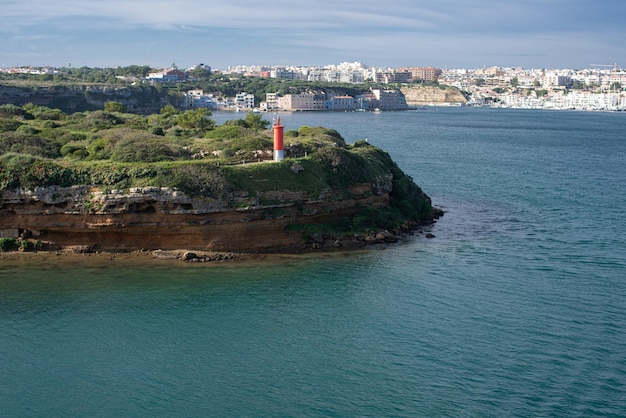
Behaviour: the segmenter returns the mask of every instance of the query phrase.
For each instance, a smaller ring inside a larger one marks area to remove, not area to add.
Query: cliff
[[[400,91],[404,94],[408,106],[414,106],[429,105],[433,104],[440,105],[463,104],[467,103],[467,99],[458,89],[447,86],[403,86]]]
[[[354,215],[365,207],[385,206],[389,204],[389,194],[368,184],[352,187],[353,196],[345,199],[329,189],[315,200],[303,193],[291,191],[276,191],[252,197],[244,192],[234,192],[227,201],[191,197],[170,188],[155,188],[133,189],[127,192],[117,191],[108,192],[88,186],[77,186],[66,188],[55,186],[29,191],[20,190],[3,193],[0,203],[0,236],[30,238],[49,243],[54,247],[73,246],[104,250],[169,249],[184,249],[214,251],[272,251],[294,248],[306,243],[301,232],[288,230],[290,225],[319,224]],[[263,197],[270,198],[276,204],[266,205],[258,203]]]
[[[151,85],[133,86],[118,86],[106,84],[63,84],[41,83],[35,85],[0,82],[0,103],[11,103],[20,106],[29,103],[60,109],[65,112],[85,111],[102,109],[106,102],[113,101],[121,103],[130,111],[143,114],[156,112],[166,104],[178,104],[178,99],[172,100],[165,91],[161,91]]]
[[[173,188],[165,187],[132,188],[126,191],[114,190],[88,185],[65,187],[55,186],[37,187],[33,190],[4,190],[0,196],[0,236],[37,240],[47,243],[50,248],[77,246],[95,250],[182,249],[213,251],[273,251],[311,246],[320,243],[311,241],[311,234],[318,232],[323,236],[325,230],[319,226],[348,221],[364,211],[389,208],[400,181],[390,172],[386,175],[378,176],[371,182],[353,184],[347,187],[327,188],[315,194],[299,190],[270,190],[253,192],[234,190],[221,197],[191,196]],[[416,221],[431,222],[435,216],[427,196],[421,195],[425,210],[420,216],[405,220],[401,226],[416,225]],[[299,165],[292,170],[293,177],[304,176]],[[334,240],[348,237],[341,231],[337,237],[326,234],[325,238]],[[260,164],[270,166],[269,162]]]

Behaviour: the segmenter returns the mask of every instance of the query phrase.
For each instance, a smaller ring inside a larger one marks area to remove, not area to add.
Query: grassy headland
[[[286,132],[285,141],[287,158],[279,163],[263,163],[271,158],[272,138],[270,123],[257,114],[249,113],[242,119],[228,121],[218,127],[205,109],[189,110],[183,113],[168,105],[157,114],[143,116],[120,112],[112,102],[105,110],[67,114],[57,109],[30,104],[22,106],[0,105],[0,193],[16,190],[31,190],[53,186],[67,187],[85,185],[102,190],[128,191],[133,188],[159,187],[176,189],[196,198],[223,200],[235,205],[229,197],[236,194],[257,197],[258,204],[266,207],[279,202],[272,202],[272,191],[291,191],[315,200],[331,189],[335,199],[351,199],[357,185],[366,184],[389,196],[389,205],[362,208],[355,217],[337,219],[322,225],[289,225],[292,230],[301,230],[309,234],[318,231],[338,235],[374,229],[394,229],[411,222],[432,220],[434,212],[430,200],[414,182],[400,170],[387,153],[361,140],[348,145],[337,131],[320,127],[304,127]],[[91,212],[98,211],[87,202],[84,207]]]

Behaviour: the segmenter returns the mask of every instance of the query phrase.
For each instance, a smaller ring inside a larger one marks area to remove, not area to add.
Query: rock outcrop
[[[401,88],[401,90],[404,95],[409,106],[436,105],[444,105],[463,104],[467,103],[466,97],[456,88],[445,86],[406,86]]]
[[[377,183],[355,185],[346,193],[327,190],[314,199],[303,193],[291,191],[273,191],[250,196],[244,192],[234,192],[226,199],[210,199],[202,197],[191,197],[171,188],[133,188],[126,192],[85,186],[37,188],[33,191],[19,190],[5,191],[0,194],[0,236],[17,238],[25,236],[45,242],[52,246],[71,246],[93,250],[180,249],[211,251],[273,251],[288,248],[295,248],[302,244],[302,234],[290,231],[288,226],[294,224],[313,224],[328,222],[341,217],[350,217],[365,207],[385,206],[389,204],[390,179],[381,179]],[[260,201],[272,201],[272,205],[262,205]]]
[[[124,104],[129,111],[137,113],[148,113],[157,111],[166,104],[176,104],[168,102],[167,94],[159,91],[153,86],[124,86],[120,87],[101,84],[75,84],[61,85],[57,84],[25,85],[4,84],[0,83],[0,103],[11,103],[17,105],[23,105],[27,103],[32,103],[60,109],[66,112],[70,112],[102,109],[107,101],[114,101]]]

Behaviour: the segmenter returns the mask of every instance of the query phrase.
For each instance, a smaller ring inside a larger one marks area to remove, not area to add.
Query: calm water
[[[436,239],[419,238],[381,250],[345,254],[287,257],[271,262],[209,266],[161,262],[149,265],[88,259],[74,264],[0,261],[0,416],[624,416],[626,410],[626,114],[450,108],[391,113],[297,114],[280,115],[288,130],[304,125],[335,127],[349,142],[362,138],[385,149],[447,213],[433,229]]]

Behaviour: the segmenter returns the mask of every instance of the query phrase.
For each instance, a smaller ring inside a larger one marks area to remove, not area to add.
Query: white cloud
[[[0,18],[5,27],[21,27],[48,22],[63,21],[74,19],[108,21],[111,26],[122,24],[143,25],[149,27],[174,27],[183,25],[236,28],[241,29],[283,28],[287,29],[300,28],[335,28],[384,27],[397,29],[433,26],[433,20],[445,19],[445,14],[417,7],[411,2],[396,2],[400,5],[382,5],[378,2],[364,0],[360,2],[337,2],[326,0],[311,1],[294,6],[292,2],[284,1],[275,1],[271,3],[247,0],[216,4],[200,0],[191,0],[174,2],[163,0],[127,0],[93,1],[61,0],[54,2],[47,0],[28,0],[21,2],[10,2],[2,6],[3,12]]]
[[[610,55],[606,60],[618,60],[626,54],[622,41],[625,30],[620,18],[626,11],[624,0],[597,0],[597,7],[612,13],[591,13],[585,0],[440,0],[436,2],[419,0],[332,0],[310,0],[298,4],[285,0],[233,0],[217,3],[201,0],[60,0],[53,2],[46,0],[1,1],[0,32],[5,34],[0,50],[0,56],[15,61],[24,47],[33,52],[40,48],[42,56],[48,56],[51,43],[44,38],[24,38],[35,36],[60,36],[55,47],[82,56],[116,50],[116,57],[125,53],[130,58],[139,51],[147,51],[149,41],[160,46],[159,55],[193,54],[195,50],[207,55],[242,56],[249,62],[254,56],[264,58],[265,63],[279,50],[294,60],[280,59],[284,63],[300,64],[305,58],[308,62],[329,63],[333,60],[360,60],[372,65],[413,60],[441,65],[466,62],[483,62],[493,58],[494,65],[499,63],[498,57],[514,60],[520,58],[519,66],[536,59],[576,59],[599,50]]]

